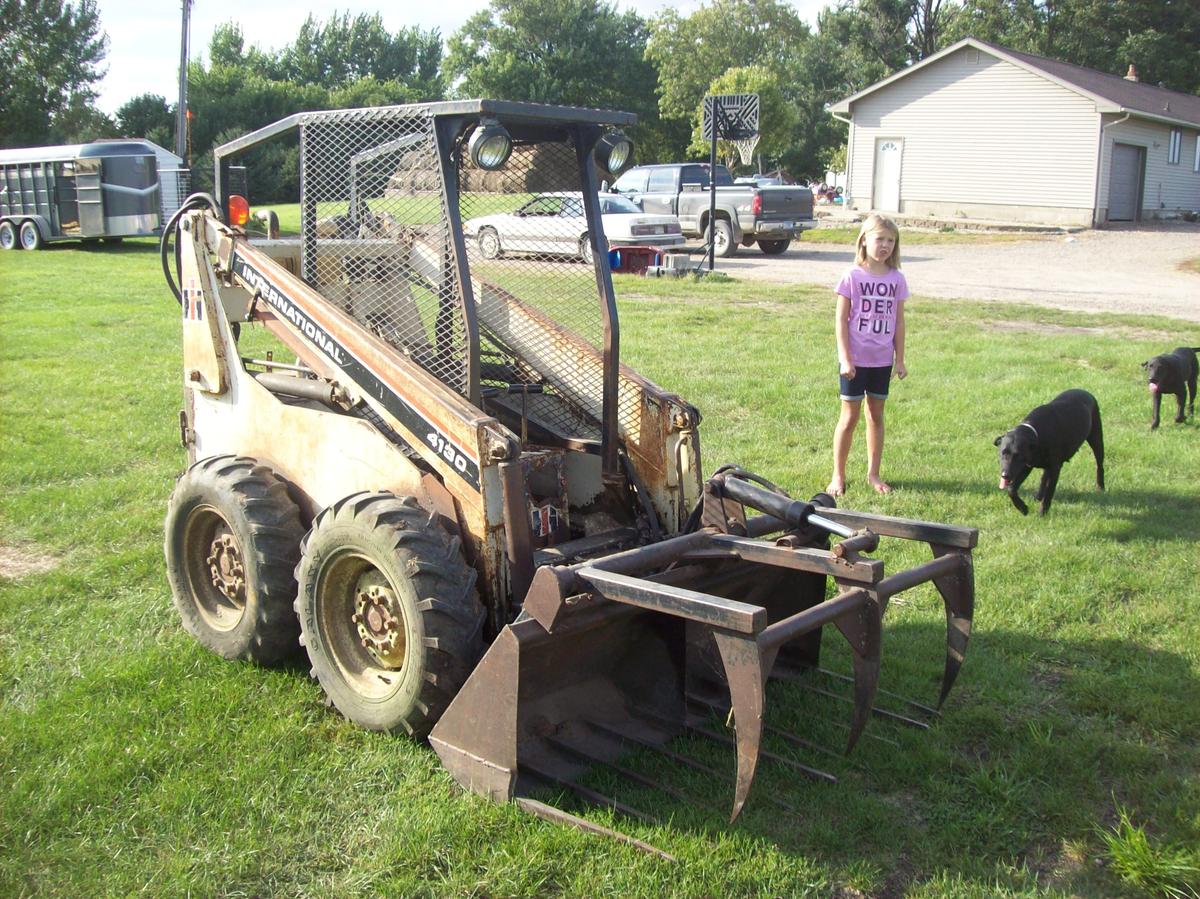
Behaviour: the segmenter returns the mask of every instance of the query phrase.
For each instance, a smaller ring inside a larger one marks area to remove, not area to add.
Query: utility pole
[[[189,124],[187,114],[187,70],[189,58],[190,28],[190,13],[193,0],[182,0],[182,27],[179,78],[179,91],[176,121],[176,153],[184,162],[185,168],[191,164],[188,158],[188,134]]]

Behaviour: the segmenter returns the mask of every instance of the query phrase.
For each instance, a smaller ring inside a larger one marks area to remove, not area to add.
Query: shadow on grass
[[[80,241],[74,240],[49,242],[35,252],[42,253],[64,253],[76,251],[109,255],[122,255],[139,256],[159,252],[159,240],[155,237],[121,239],[120,243],[97,240]]]
[[[1121,892],[1106,870],[1077,859],[1099,859],[1105,850],[1100,833],[1112,820],[1114,795],[1146,817],[1194,822],[1198,808],[1178,808],[1196,774],[1195,738],[1200,731],[1200,683],[1186,658],[1129,641],[1107,639],[1063,641],[1015,630],[977,631],[958,682],[941,717],[926,717],[899,696],[931,703],[940,680],[944,630],[937,625],[885,622],[881,687],[876,706],[930,723],[927,731],[875,716],[851,756],[842,755],[849,714],[850,685],[815,671],[804,677],[812,683],[770,683],[764,720],[812,744],[806,748],[768,731],[756,780],[741,818],[729,825],[735,750],[712,739],[679,736],[669,747],[721,773],[719,777],[698,774],[656,753],[640,751],[621,764],[682,793],[688,801],[637,784],[612,769],[592,769],[581,781],[591,788],[648,815],[650,831],[633,819],[585,804],[574,793],[549,790],[539,795],[554,804],[671,851],[673,833],[719,843],[738,834],[841,871],[878,870],[881,880],[867,894],[897,896],[922,883],[955,881],[1027,890],[1030,878],[1080,896]],[[810,781],[782,758],[836,775],[838,784]],[[845,653],[827,639],[827,666],[846,669]],[[1181,822],[1162,840],[1186,844],[1196,836]],[[706,724],[710,731],[726,730],[728,723],[718,715]]]
[[[1087,506],[1100,511],[1112,522],[1121,522],[1125,526],[1105,535],[1120,542],[1138,539],[1194,542],[1200,531],[1200,506],[1194,495],[1153,490],[1140,490],[1128,488],[1112,488],[1110,475],[1108,489],[1101,491],[1092,487],[1070,487],[1060,482],[1046,517],[1051,517],[1065,505]],[[892,487],[956,495],[963,492],[964,484],[957,481],[917,478],[891,478]],[[1037,519],[1039,505],[1034,498],[1040,478],[1040,470],[1036,470],[1022,487],[1020,494],[1030,508],[1028,518]],[[997,501],[1018,519],[1023,518],[1002,491],[993,488]]]

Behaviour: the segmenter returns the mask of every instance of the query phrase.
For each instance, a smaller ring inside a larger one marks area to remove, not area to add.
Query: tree
[[[330,89],[339,89],[368,78],[381,83],[392,82],[403,87],[401,92],[407,97],[423,100],[439,99],[444,93],[439,71],[442,57],[442,42],[438,30],[425,31],[418,28],[402,28],[394,34],[387,31],[379,14],[360,14],[352,19],[348,13],[332,16],[324,25],[310,14],[302,25],[295,41],[278,54],[270,71],[273,78],[305,85],[316,85]]]
[[[663,136],[656,129],[655,68],[644,58],[649,34],[645,22],[634,12],[618,13],[614,6],[595,0],[492,0],[490,7],[475,14],[450,40],[444,71],[448,80],[461,79],[455,93],[462,97],[485,97],[622,110],[638,114],[640,123],[630,133],[643,149]]]
[[[93,86],[105,73],[99,68],[107,52],[108,37],[101,29],[95,0],[78,0],[77,5],[61,0],[0,0],[0,68],[6,85],[0,93],[0,146],[12,147],[49,143],[79,132],[78,123],[89,118],[96,124],[98,113],[86,113],[97,95]]]
[[[119,108],[116,114],[116,126],[121,136],[143,138],[153,141],[161,146],[168,147],[173,145],[175,122],[173,107],[169,107],[165,99],[159,95],[148,93],[129,100]]]
[[[490,7],[475,14],[450,40],[445,69],[449,78],[462,78],[456,94],[466,97],[490,97],[556,104],[576,105],[641,112],[653,103],[653,68],[643,60],[648,35],[644,21],[633,12],[618,13],[613,6],[594,0],[493,0]]]
[[[1125,75],[1129,64],[1136,65],[1141,80],[1184,92],[1200,94],[1200,6],[1194,3],[1164,2],[1160,0],[965,0],[962,10],[953,19],[947,34],[947,42],[969,35],[1009,48],[1068,62],[1116,75]]]
[[[791,146],[796,115],[793,108],[785,99],[781,90],[779,76],[761,65],[729,69],[713,82],[706,93],[710,95],[755,94],[759,96],[760,137],[756,149],[757,154],[772,160],[778,159]],[[710,142],[704,139],[702,131],[704,108],[703,101],[699,106],[694,121],[691,144],[688,149],[693,155],[704,156],[710,152]],[[730,141],[718,140],[718,152],[731,170],[741,161],[734,144]]]
[[[659,107],[664,119],[689,119],[714,81],[729,69],[756,66],[778,73],[787,71],[810,37],[809,28],[796,14],[791,6],[778,0],[716,0],[685,18],[670,8],[652,22],[646,55],[659,69]]]

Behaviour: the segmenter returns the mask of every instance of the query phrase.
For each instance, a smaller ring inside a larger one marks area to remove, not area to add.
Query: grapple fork
[[[853,710],[846,750],[852,749],[871,716],[879,678],[882,614],[891,595],[931,579],[945,598],[950,629],[942,700],[954,681],[969,637],[973,594],[970,555],[974,532],[836,510],[824,495],[814,499],[829,506],[797,502],[735,470],[720,473],[707,482],[696,531],[574,565],[545,566],[536,571],[519,618],[502,632],[430,736],[432,745],[459,782],[498,800],[511,800],[527,791],[529,774],[573,784],[591,763],[612,763],[630,747],[661,747],[702,720],[688,705],[698,696],[722,696],[707,709],[727,707],[735,730],[737,765],[731,820],[738,818],[747,800],[762,755],[766,683],[782,649],[815,663],[822,626],[834,624],[852,650]],[[886,578],[881,562],[859,556],[879,543],[868,522],[885,535],[930,539],[934,561]],[[827,577],[840,584],[840,592],[826,599]],[[785,532],[773,542],[751,536],[772,531]],[[845,539],[828,549],[829,532]],[[747,507],[764,514],[748,520]]]

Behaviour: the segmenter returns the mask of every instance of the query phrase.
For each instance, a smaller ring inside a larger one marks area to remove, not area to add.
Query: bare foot
[[[834,477],[826,488],[825,492],[833,497],[839,497],[845,494],[845,484],[844,479],[840,478]]]
[[[878,475],[868,475],[868,483],[880,494],[886,494],[890,493],[892,488]]]

